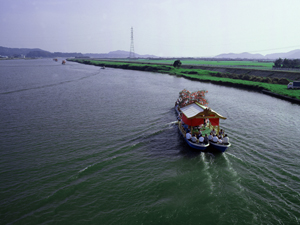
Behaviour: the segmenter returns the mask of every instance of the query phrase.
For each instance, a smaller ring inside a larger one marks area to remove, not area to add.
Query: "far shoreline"
[[[215,77],[210,75],[217,73],[216,71],[206,70],[185,65],[180,69],[176,69],[170,65],[165,65],[145,63],[138,63],[134,61],[130,62],[125,62],[112,60],[92,59],[66,59],[69,61],[90,65],[123,69],[136,70],[150,72],[167,73],[165,74],[173,75],[194,81],[207,82],[215,84],[224,86],[240,88],[254,91],[258,92],[277,98],[293,103],[300,105],[300,90],[286,90],[288,86],[277,84],[269,84],[258,82],[253,82],[242,80]],[[293,95],[289,96],[279,93],[275,92],[283,92]]]

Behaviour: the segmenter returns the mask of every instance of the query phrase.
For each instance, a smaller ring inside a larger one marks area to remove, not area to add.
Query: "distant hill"
[[[33,57],[43,57],[47,58],[62,57],[80,57],[85,56],[81,53],[68,53],[56,52],[52,53],[47,51],[43,51],[44,50],[40,51],[30,51],[27,55],[26,53],[26,57],[32,58]]]
[[[24,56],[28,54],[29,52],[34,51],[43,51],[40,49],[36,48],[32,49],[26,48],[9,48],[0,46],[0,55],[4,56],[8,56],[11,57],[17,55],[22,55]]]
[[[0,55],[4,56],[13,57],[18,57],[22,56],[31,57],[47,57],[51,58],[56,57],[79,57],[84,55],[80,53],[68,53],[56,52],[52,53],[38,48],[28,49],[30,48],[9,48],[0,46]]]
[[[286,58],[291,59],[300,58],[300,49],[296,50],[295,50],[285,53],[278,53],[268,54],[264,56],[261,54],[253,54],[245,52],[236,54],[236,53],[221,54],[214,57],[214,58],[218,58],[237,59],[275,59],[282,58],[282,59]]]
[[[108,53],[102,53],[96,54],[98,53],[90,53],[84,54],[84,56],[88,56],[92,58],[128,58],[130,53],[131,52],[126,51],[118,50],[116,51],[112,51]],[[140,58],[158,58],[157,56],[151,55],[142,55],[135,53],[135,57]]]
[[[0,46],[0,56],[17,57],[23,56],[30,57],[46,57],[50,58],[57,57],[83,57],[87,56],[93,58],[128,58],[130,53],[131,52],[118,50],[116,51],[112,51],[108,53],[89,53],[85,54],[79,53],[70,53],[54,52],[54,53],[37,48],[30,49],[28,48],[9,48]],[[140,55],[136,53],[135,52],[135,57],[140,58],[157,58],[157,56],[151,55]]]
[[[243,59],[247,58],[245,59],[263,59],[264,57],[263,55],[259,54],[253,54],[245,52],[244,53],[240,53],[238,54],[234,53],[222,54],[216,56],[213,58],[225,58],[236,59],[238,58]]]
[[[280,58],[284,59],[285,58],[291,59],[300,58],[300,49],[296,49],[298,50],[294,50],[286,53],[279,53],[267,54],[265,57],[265,58],[276,59]]]

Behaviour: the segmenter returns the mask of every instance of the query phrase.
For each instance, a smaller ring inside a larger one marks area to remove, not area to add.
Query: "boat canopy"
[[[188,125],[193,126],[197,126],[203,124],[204,124],[205,119],[209,119],[210,123],[214,126],[219,126],[219,119],[226,119],[226,117],[224,117],[208,107],[202,105],[197,102],[190,104],[180,109],[183,114],[182,117],[183,122]]]

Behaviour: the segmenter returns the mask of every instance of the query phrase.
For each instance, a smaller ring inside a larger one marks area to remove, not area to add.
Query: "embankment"
[[[285,78],[294,81],[300,80],[300,71],[284,70],[268,70],[264,69],[242,68],[229,67],[223,66],[225,67],[219,66],[210,66],[204,65],[206,66],[196,65],[182,65],[181,68],[188,69],[198,69],[212,71],[221,73],[240,74],[246,74],[250,76],[270,77],[271,78]],[[153,65],[157,65],[172,66],[171,64],[167,64],[161,63],[162,64],[152,63],[148,63],[135,61],[121,60],[123,61],[117,60],[119,61],[113,60],[108,60],[108,62],[124,63],[129,64]],[[90,59],[93,60],[100,60],[98,59]]]
[[[219,72],[220,73],[222,71],[216,71],[216,69],[222,69],[220,68],[215,68],[214,71],[212,67],[202,66],[191,66],[185,65],[180,69],[175,69],[173,66],[165,64],[135,63],[137,61],[130,61],[132,62],[125,61],[121,61],[82,59],[69,59],[69,61],[72,61],[90,65],[101,66],[123,69],[137,70],[150,72],[154,72],[165,73],[182,77],[195,81],[208,82],[215,84],[226,86],[241,88],[260,92],[294,103],[300,104],[300,90],[287,90],[287,86],[282,84],[257,82],[249,80],[233,79],[228,78],[224,77],[218,77],[214,76]],[[275,77],[283,79],[287,77],[298,76],[298,74],[300,78],[300,73],[290,72],[274,71],[270,70],[238,69],[232,69],[231,72],[237,74],[244,74],[255,77],[260,76],[262,77],[275,78]],[[229,73],[227,70],[225,73]]]

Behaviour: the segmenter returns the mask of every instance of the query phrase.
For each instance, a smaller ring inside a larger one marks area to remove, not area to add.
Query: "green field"
[[[271,69],[274,64],[273,62],[268,62],[248,61],[216,61],[196,60],[181,60],[183,66],[184,65],[197,65],[214,66],[218,66],[222,67],[222,66],[226,67],[226,66],[230,67],[245,68],[266,69]],[[139,62],[149,63],[168,64],[172,65],[174,61],[175,60],[155,60],[141,59],[136,60]]]

